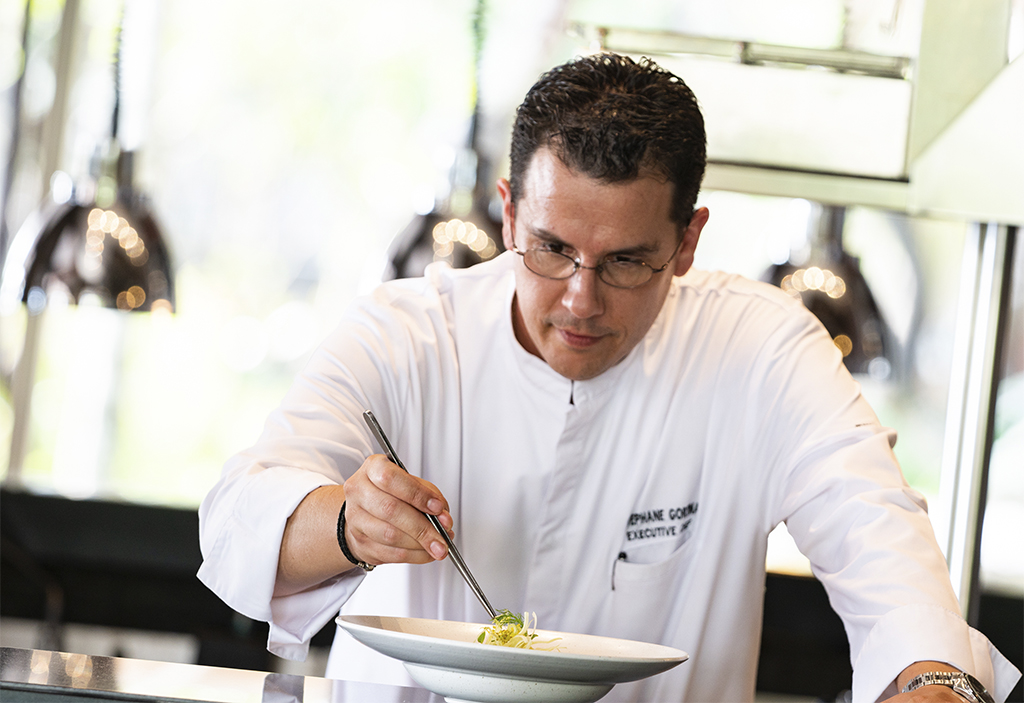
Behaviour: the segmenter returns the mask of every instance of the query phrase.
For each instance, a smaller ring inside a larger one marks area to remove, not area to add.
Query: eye
[[[563,244],[556,242],[541,242],[537,248],[543,251],[548,252],[565,255],[568,256],[568,248]]]
[[[635,257],[620,255],[613,255],[604,261],[605,266],[613,266],[619,268],[626,268],[646,265],[644,261]]]

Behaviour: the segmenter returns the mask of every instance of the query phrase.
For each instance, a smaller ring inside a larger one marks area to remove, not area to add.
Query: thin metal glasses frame
[[[607,261],[603,261],[596,266],[583,266],[580,260],[563,253],[537,248],[521,250],[513,242],[512,251],[523,257],[525,267],[536,275],[552,280],[566,280],[572,277],[581,269],[594,270],[602,282],[612,287],[622,289],[633,289],[644,285],[652,280],[653,276],[664,271],[675,256],[675,252],[664,265],[656,269],[643,261],[635,262],[650,272],[649,276],[641,282],[631,285],[621,285],[610,281],[602,275],[606,270]],[[529,265],[527,255],[535,251],[542,252],[546,254],[561,257],[573,264],[573,270],[565,276],[553,276],[537,271]]]

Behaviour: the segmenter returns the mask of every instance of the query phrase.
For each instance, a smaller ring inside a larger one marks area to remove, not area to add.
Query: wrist
[[[960,673],[959,669],[944,662],[931,660],[921,660],[913,663],[906,667],[898,676],[896,680],[897,689],[901,691],[905,688],[914,677],[927,672],[939,672]]]
[[[347,501],[344,501],[340,509],[337,525],[337,540],[343,556],[350,562],[356,566],[368,572],[373,570],[375,566],[358,559],[352,552],[349,546],[345,532],[346,528],[346,507]]]
[[[950,688],[963,699],[972,703],[994,703],[992,697],[978,680],[969,674],[957,670],[953,672],[945,670],[939,671],[928,671],[917,674],[901,689],[901,693],[907,693],[923,687],[936,685]]]

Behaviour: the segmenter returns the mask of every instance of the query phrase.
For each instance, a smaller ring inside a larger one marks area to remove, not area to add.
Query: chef
[[[487,616],[446,556],[445,544],[422,513],[438,516],[496,607],[536,613],[540,628],[662,643],[689,652],[690,661],[666,673],[612,689],[608,700],[751,701],[755,691],[768,533],[783,521],[823,583],[850,639],[854,700],[987,700],[1006,697],[1020,673],[962,618],[920,494],[906,485],[892,451],[896,433],[880,425],[821,324],[796,301],[769,285],[690,267],[709,211],[694,207],[705,166],[705,132],[696,99],[681,80],[652,63],[603,53],[573,61],[545,73],[520,106],[513,130],[509,180],[500,179],[505,254],[463,271],[432,264],[422,278],[389,282],[353,305],[295,382],[254,446],[231,459],[201,507],[202,580],[240,614],[270,623],[269,650],[283,657],[302,659],[312,637],[340,611],[484,622]],[[405,683],[402,667],[341,635],[334,641],[326,676]],[[381,456],[361,417],[365,408],[373,410],[411,474]]]

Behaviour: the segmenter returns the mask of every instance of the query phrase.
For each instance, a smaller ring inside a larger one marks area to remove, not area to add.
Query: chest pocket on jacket
[[[671,611],[675,605],[685,600],[685,596],[681,596],[692,576],[692,564],[695,559],[698,539],[689,539],[664,559],[649,563],[637,563],[633,561],[620,559],[613,565],[612,578],[611,611],[608,615],[610,630],[617,637],[642,641],[659,642],[672,617]]]

